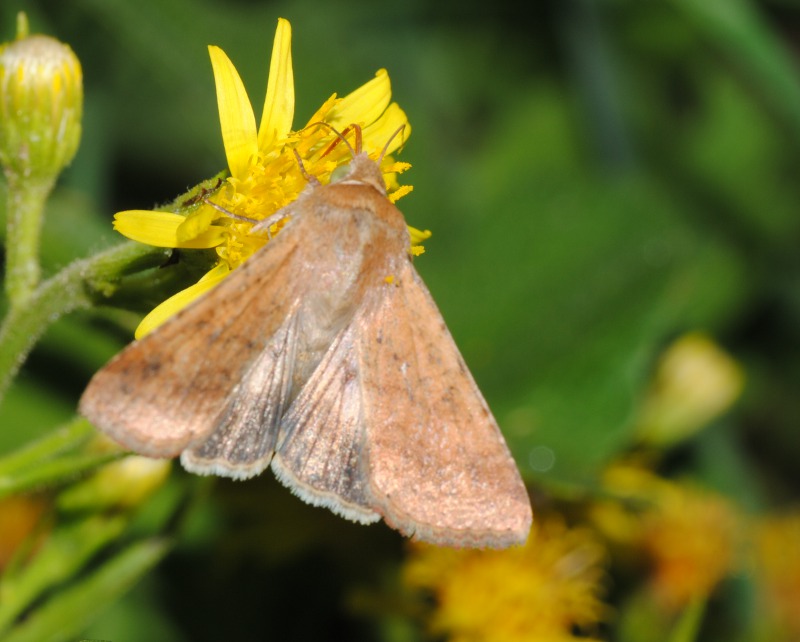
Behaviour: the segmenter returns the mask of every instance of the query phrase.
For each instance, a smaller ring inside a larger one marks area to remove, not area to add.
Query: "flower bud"
[[[59,508],[66,511],[89,510],[101,510],[105,508],[132,508],[138,506],[163,485],[171,469],[171,462],[167,460],[159,460],[138,456],[130,456],[121,460],[113,462],[102,467],[93,475],[62,492],[58,502]]]
[[[9,181],[30,179],[53,180],[74,157],[80,140],[83,96],[81,67],[78,58],[68,46],[48,36],[38,35],[27,36],[21,33],[16,41],[0,46],[0,159]]]
[[[655,446],[668,446],[688,438],[729,409],[742,392],[745,378],[741,366],[708,337],[700,333],[688,333],[673,343],[662,356],[658,365],[654,381],[645,399],[639,420],[639,436],[644,441]]]

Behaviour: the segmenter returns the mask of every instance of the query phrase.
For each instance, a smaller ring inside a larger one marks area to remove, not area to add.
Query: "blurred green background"
[[[4,1],[0,10],[0,36],[13,39],[17,10],[27,11],[32,31],[49,34],[71,45],[83,64],[86,101],[82,146],[49,204],[42,255],[48,273],[119,241],[109,227],[113,212],[166,202],[225,166],[207,44],[220,45],[237,67],[260,114],[276,19],[291,20],[297,103],[295,126],[301,126],[330,93],[347,94],[385,67],[414,131],[401,157],[414,166],[403,178],[415,191],[398,203],[410,224],[434,232],[417,263],[536,496],[591,490],[602,468],[635,445],[639,415],[658,355],[674,339],[688,331],[704,331],[743,367],[747,386],[735,409],[662,452],[661,471],[692,476],[756,513],[793,505],[798,497],[800,342],[800,68],[797,61],[800,3],[793,0],[542,0],[524,8],[518,3],[301,1],[81,0]],[[417,639],[383,598],[403,551],[401,538],[382,526],[358,527],[301,504],[268,476],[249,483],[220,482],[205,491],[172,555],[86,633],[111,640]],[[0,452],[14,448],[72,418],[78,396],[92,373],[129,339],[133,323],[112,326],[83,313],[59,321],[40,343],[0,409]],[[193,480],[176,472],[161,502]],[[719,640],[749,639],[745,622],[737,639],[723,623]],[[714,614],[726,622],[735,605]]]

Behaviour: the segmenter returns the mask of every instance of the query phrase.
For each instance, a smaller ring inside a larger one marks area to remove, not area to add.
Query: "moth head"
[[[340,132],[326,123],[321,123],[329,127],[338,138],[331,149],[340,141],[347,145],[353,160],[348,164],[339,167],[331,173],[331,183],[352,184],[370,185],[384,196],[387,192],[386,184],[380,167],[383,159],[393,139],[405,129],[404,124],[394,132],[385,145],[377,161],[373,161],[362,149],[362,133],[360,125],[354,124],[347,128],[344,132]],[[351,145],[344,135],[351,129],[355,132],[355,146]]]
[[[366,153],[362,152],[353,157],[352,161],[349,164],[338,167],[331,175],[331,183],[350,184],[359,184],[371,186],[383,195],[387,193],[386,185],[380,168],[380,164],[370,159]]]

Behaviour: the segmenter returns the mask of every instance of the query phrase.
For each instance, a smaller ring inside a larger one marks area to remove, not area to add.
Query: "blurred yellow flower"
[[[657,506],[659,499],[669,491],[671,483],[634,462],[619,462],[610,466],[604,471],[602,479],[602,495],[589,506],[591,521],[603,536],[618,549],[618,553],[632,558],[640,557],[644,525],[644,517]]]
[[[35,530],[47,507],[45,500],[35,496],[11,496],[0,500],[0,550],[0,572],[5,567],[17,551],[19,545]]]
[[[730,573],[735,563],[740,534],[740,521],[734,507],[723,496],[686,484],[673,482],[660,477],[648,470],[632,465],[618,464],[609,468],[604,475],[603,487],[611,499],[596,502],[592,509],[592,519],[602,533],[618,546],[620,553],[639,562],[644,562],[650,566],[649,583],[660,605],[670,612],[678,611],[697,598],[707,598],[723,578]]]
[[[651,584],[660,603],[671,611],[681,609],[697,598],[707,598],[734,567],[739,537],[739,520],[731,504],[721,496],[700,489],[675,485],[659,499],[657,508],[644,518],[644,546],[653,564]]]
[[[589,530],[584,528],[568,528],[560,518],[553,516],[541,520],[532,530],[525,546],[501,551],[459,550],[418,544],[413,546],[404,569],[404,580],[411,587],[433,591],[437,604],[429,624],[433,633],[446,635],[453,642],[558,642],[588,638],[575,636],[575,629],[591,631],[610,614],[603,600],[606,551]]]
[[[762,601],[763,613],[767,616],[764,628],[768,630],[764,638],[776,642],[788,642],[800,639],[800,509],[786,514],[765,518],[757,526],[755,536],[755,571],[763,590]]]
[[[230,176],[210,198],[217,206],[242,218],[230,217],[204,202],[187,215],[160,211],[125,211],[115,215],[115,229],[132,240],[160,247],[216,249],[217,263],[199,282],[167,300],[146,316],[135,333],[138,339],[218,283],[268,241],[267,236],[250,234],[253,222],[265,220],[296,199],[307,181],[294,153],[301,157],[306,171],[325,183],[337,167],[350,162],[347,146],[334,144],[339,140],[330,128],[344,130],[358,124],[362,131],[364,150],[376,156],[399,128],[403,127],[402,134],[393,138],[386,153],[395,152],[408,138],[412,130],[405,114],[396,103],[390,103],[391,89],[387,71],[379,70],[373,79],[344,98],[329,97],[300,131],[291,131],[294,112],[294,90],[291,51],[291,28],[288,21],[280,19],[276,30],[264,107],[258,130],[250,101],[236,69],[222,50],[214,46],[209,47],[216,85],[222,135]],[[389,198],[394,201],[411,190],[410,186],[398,187],[394,175],[410,167],[407,163],[399,163],[386,156],[382,164],[389,188]],[[431,234],[411,229],[412,246]],[[270,226],[270,236],[277,235],[285,221],[281,220]],[[410,251],[418,254],[422,250],[411,247]]]

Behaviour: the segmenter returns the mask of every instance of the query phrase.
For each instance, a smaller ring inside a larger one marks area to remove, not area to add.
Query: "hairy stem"
[[[12,306],[7,316],[0,327],[0,400],[8,386],[35,344],[47,328],[62,315],[78,309],[87,308],[115,293],[123,276],[160,265],[169,254],[169,250],[145,246],[131,241],[89,258],[73,262],[58,274],[43,283],[29,296],[16,306]]]

